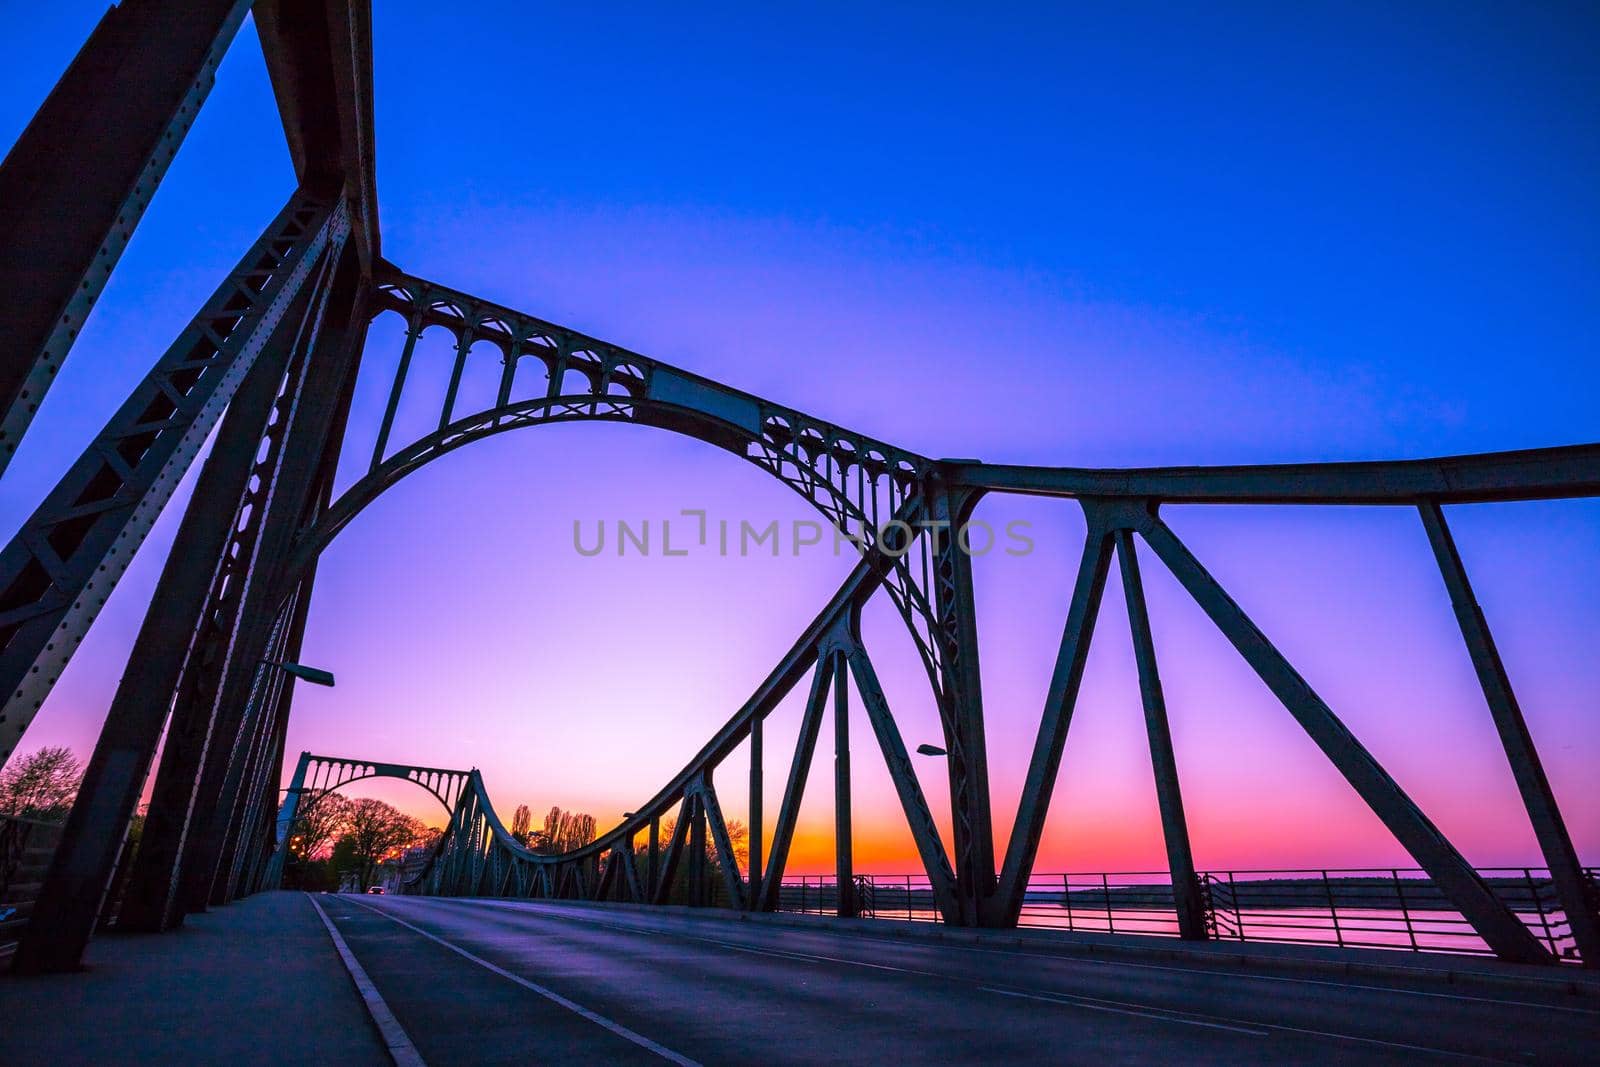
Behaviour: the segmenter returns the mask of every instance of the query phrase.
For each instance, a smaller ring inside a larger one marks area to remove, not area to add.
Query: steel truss
[[[351,759],[302,752],[277,813],[270,845],[270,856],[265,862],[258,885],[264,889],[280,886],[293,826],[326,796],[356,781],[374,778],[388,778],[411,782],[434,796],[452,819],[473,772]]]
[[[255,15],[302,187],[0,556],[0,761],[8,755],[211,429],[217,432],[15,962],[24,971],[74,968],[100,914],[127,928],[166,929],[193,911],[279,881],[286,830],[305,792],[371,775],[405,777],[431,789],[451,812],[450,826],[413,889],[431,892],[722,903],[751,911],[775,908],[816,746],[832,707],[839,912],[854,913],[848,683],[853,680],[944,921],[969,926],[1014,926],[1037,855],[1109,569],[1120,566],[1180,930],[1186,938],[1208,936],[1140,575],[1139,544],[1170,572],[1485,942],[1506,960],[1554,961],[1160,517],[1164,503],[1398,506],[1417,508],[1583,963],[1600,966],[1600,924],[1594,899],[1446,522],[1447,504],[1600,495],[1600,445],[1393,463],[1102,471],[936,461],[563,327],[398,271],[379,257],[372,165],[368,7],[353,0],[261,1]],[[504,830],[477,774],[303,755],[284,805],[275,804],[293,681],[278,665],[299,653],[320,553],[369,503],[427,462],[507,429],[571,421],[633,422],[699,438],[767,471],[860,541],[861,561],[741,709],[643,806],[593,843],[561,856],[533,853]],[[954,534],[989,492],[1038,494],[1077,501],[1088,531],[1016,821],[996,869],[971,564]],[[859,631],[862,606],[881,588],[905,620],[934,694],[946,742],[953,850],[948,854]],[[383,420],[363,476],[336,500],[332,484],[369,323],[385,310],[408,325]],[[34,381],[40,351],[58,363],[87,304],[66,292],[93,267],[95,292],[115,253],[96,250],[107,225],[132,227],[129,215],[71,221],[82,254],[64,257],[39,301],[72,300],[65,336],[53,325],[0,352],[9,381]],[[217,2],[178,51],[132,52],[137,35],[95,39],[94,63],[125,62],[139,86],[189,87],[195,63],[210,71],[243,9]],[[430,327],[452,334],[456,357],[431,430],[412,442],[391,439],[417,340]],[[808,701],[769,841],[762,803],[764,718],[809,675]],[[727,756],[749,739],[750,862],[735,862],[718,792]],[[107,116],[190,117],[198,101],[142,90],[96,104]],[[500,387],[490,408],[462,411],[460,387],[469,360],[498,359]],[[30,131],[0,169],[0,189],[39,168],[50,141]],[[159,746],[161,758],[141,847],[123,856],[126,827]],[[143,134],[110,146],[111,164],[143,166],[151,144]],[[126,0],[152,27],[187,10],[175,0]],[[96,82],[74,66],[61,90],[80,103]],[[0,240],[0,266],[27,249],[10,236]],[[59,176],[40,203],[71,198]],[[26,427],[11,397],[4,431]],[[135,188],[147,202],[160,168]]]

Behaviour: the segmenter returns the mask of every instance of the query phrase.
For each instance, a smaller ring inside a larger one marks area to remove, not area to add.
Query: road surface
[[[821,1063],[966,1062],[1008,1063],[1201,1062],[1592,1062],[1600,1047],[1600,1002],[1556,994],[1453,991],[1445,984],[1295,977],[1177,963],[1111,961],[1054,955],[1046,946],[1007,947],[909,941],[844,931],[732,922],[711,916],[623,911],[554,903],[326,895],[316,897],[426,1064],[577,1062],[618,1063]]]

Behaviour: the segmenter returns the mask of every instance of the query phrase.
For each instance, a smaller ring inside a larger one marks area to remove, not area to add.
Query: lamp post
[[[292,662],[263,659],[264,664],[277,667],[289,674],[313,684],[329,688],[334,687],[335,683],[334,675],[329,671]]]

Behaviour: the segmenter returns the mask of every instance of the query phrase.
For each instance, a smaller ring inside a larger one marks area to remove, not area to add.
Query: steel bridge
[[[445,772],[451,822],[421,886],[432,891],[664,900],[682,862],[699,901],[719,879],[724,906],[774,909],[823,718],[834,722],[838,910],[853,913],[847,679],[853,679],[917,848],[933,907],[951,925],[1011,927],[1022,912],[1110,567],[1121,569],[1178,925],[1184,938],[1209,937],[1141,584],[1141,556],[1168,570],[1486,946],[1505,960],[1554,965],[1558,958],[1434,824],[1163,520],[1164,504],[1384,507],[1412,509],[1436,559],[1578,959],[1600,966],[1596,889],[1578,857],[1449,528],[1448,508],[1465,503],[1591,497],[1600,492],[1600,444],[1400,462],[1104,470],[999,465],[929,458],[542,319],[409,274],[383,258],[374,173],[370,6],[362,0],[127,0],[107,13],[0,169],[0,465],[12,454],[190,125],[246,12],[253,11],[299,183],[272,222],[0,554],[0,760],[10,755],[182,476],[215,436],[14,961],[22,972],[73,969],[103,909],[124,929],[160,930],[273,882],[281,824],[277,801],[294,680],[280,667],[299,653],[321,552],[360,512],[405,476],[447,453],[508,430],[560,422],[629,422],[693,437],[767,471],[860,542],[861,558],[753,694],[676,774],[598,841],[563,856],[533,854],[505,832],[475,772]],[[994,839],[971,562],[956,535],[986,493],[1068,499],[1084,513],[1088,529],[1014,827],[1007,841]],[[954,846],[947,853],[860,631],[862,605],[881,592],[896,607],[918,649],[943,727]],[[398,313],[407,330],[377,439],[346,441],[346,415],[373,318]],[[414,440],[395,440],[395,416],[419,336],[433,328],[450,333],[456,357],[431,430]],[[810,693],[775,821],[762,811],[763,720],[797,686]],[[735,864],[718,796],[749,786],[749,863]],[[140,847],[125,851],[126,828],[158,751],[161,755]],[[459,387],[487,359],[499,381],[492,404],[468,405]],[[364,476],[336,498],[333,472],[348,449],[370,457]],[[388,765],[306,757],[301,764],[340,772]],[[748,739],[749,767],[723,766]],[[670,841],[658,841],[663,819],[676,815]]]

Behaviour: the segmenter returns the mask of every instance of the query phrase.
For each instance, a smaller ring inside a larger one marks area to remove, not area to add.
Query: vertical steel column
[[[1140,683],[1142,700],[1180,937],[1190,940],[1204,940],[1208,937],[1204,904],[1193,860],[1164,697],[1133,538],[1128,529],[1117,530],[1116,547]]]
[[[659,844],[659,832],[660,820],[659,816],[650,818],[648,837],[647,875],[646,883],[648,887],[646,903],[657,903],[656,894],[659,878],[660,855]]]
[[[689,798],[690,806],[689,849],[689,905],[701,908],[707,904],[706,851],[706,826],[704,809],[698,794],[691,794]]]
[[[272,889],[280,888],[294,823],[298,815],[302,796],[305,791],[305,779],[310,753],[303,751],[279,811],[274,836],[276,844],[264,881],[265,888]]]
[[[369,466],[369,472],[381,465],[397,412],[398,406],[415,348],[423,328],[420,317],[420,311],[413,311],[409,321],[406,337]]]
[[[278,611],[261,608],[263,583],[270,579],[269,563],[284,532],[268,519],[284,493],[285,461],[305,398],[305,392],[331,293],[345,293],[354,256],[346,255],[342,232],[326,258],[315,305],[308,309],[262,448],[250,447],[251,487],[236,507],[229,545],[219,558],[208,605],[196,629],[173,703],[173,726],[164,749],[143,840],[124,903],[122,923],[132,929],[164,929],[182,920],[181,869],[204,825],[220,804],[213,782],[217,766],[230,758],[238,738],[238,702],[228,700],[230,682],[250,683],[262,652],[240,649],[241,638],[250,639],[259,628],[261,641]]]
[[[1419,511],[1493,720],[1583,963],[1586,968],[1600,968],[1600,922],[1597,905],[1490,630],[1440,506],[1433,500],[1421,501]]]
[[[930,478],[931,553],[934,563],[932,590],[937,626],[933,638],[939,642],[941,675],[938,695],[946,744],[955,868],[963,925],[981,925],[995,889],[995,861],[971,558],[961,532],[978,498],[971,490],[950,490]]]
[[[763,879],[762,875],[763,817],[763,717],[757,714],[751,724],[750,737],[749,802],[749,828],[747,894],[746,908],[752,911],[760,910]]]
[[[5,468],[214,83],[215,71],[251,5],[245,0],[124,0],[106,13],[0,165],[0,345],[0,472]]]
[[[837,914],[842,917],[855,916],[853,869],[852,828],[847,666],[843,656],[836,653],[831,656],[833,673],[833,713],[835,732],[835,815]]]
[[[224,904],[239,895],[245,857],[253,858],[254,836],[261,823],[261,811],[277,794],[277,782],[281,780],[282,750],[295,679],[280,667],[273,667],[265,703],[265,713],[260,716],[262,744],[250,757],[242,789],[243,803],[235,802],[235,812],[223,840],[222,857],[212,891],[211,904]],[[292,596],[288,625],[282,640],[271,655],[277,663],[298,659],[308,616],[314,575],[309,572]]]
[[[214,898],[214,903],[224,903],[256,891],[260,869],[270,857],[272,849],[275,805],[285,746],[288,709],[287,694],[289,687],[286,679],[280,681],[273,696],[274,712],[268,719],[270,734],[252,776],[253,789],[234,848],[230,872],[226,880],[219,874],[219,897]]]
[[[227,810],[218,812],[215,817],[225,823],[230,837],[243,830],[252,806],[248,801],[254,799],[256,786],[264,774],[266,752],[277,732],[277,725],[273,718],[277,695],[283,684],[283,673],[279,670],[264,663],[258,667],[250,699],[259,709],[256,715],[247,715],[242,725],[235,760],[242,767],[241,786]],[[282,622],[276,625],[264,659],[281,661],[284,657],[289,628],[293,621],[293,608],[285,606]],[[211,903],[225,903],[213,897]]]
[[[270,470],[281,450],[285,411],[305,362],[307,333],[313,328],[323,301],[310,299],[293,338],[288,373],[281,381],[272,412],[260,436],[238,458],[249,464],[250,479],[245,491],[226,511],[229,517],[228,540],[223,551],[210,561],[210,584],[204,608],[191,625],[189,642],[173,688],[159,694],[160,701],[173,709],[140,848],[135,856],[119,922],[122,929],[163,930],[181,919],[181,911],[174,913],[179,858],[191,835],[200,806],[196,794],[202,766],[217,747],[231,745],[231,729],[220,726],[214,699],[216,676],[226,662],[225,650],[237,625],[237,614],[261,525],[264,496],[269,492]],[[321,282],[326,280],[327,266],[324,260]]]

